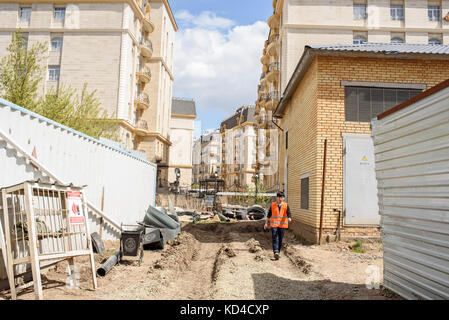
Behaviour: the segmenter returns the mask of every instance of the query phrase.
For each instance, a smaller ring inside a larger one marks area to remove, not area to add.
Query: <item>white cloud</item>
[[[235,25],[235,22],[227,18],[219,17],[214,13],[209,11],[204,11],[197,15],[196,16],[192,14],[187,10],[180,10],[175,15],[176,19],[184,26],[194,26],[204,28],[211,28],[226,29],[231,27]]]
[[[175,71],[174,96],[194,98],[197,103],[197,107],[200,117],[231,115],[239,106],[246,104],[254,104],[257,97],[257,88],[262,67],[260,61],[263,48],[269,29],[266,23],[261,21],[245,26],[234,26],[224,30],[210,28],[211,25],[221,25],[197,17],[214,17],[219,20],[224,19],[204,12],[195,17],[187,11],[178,13],[177,18],[181,15],[185,21],[206,21],[204,25],[196,25],[190,28],[180,29],[177,35],[175,53]]]

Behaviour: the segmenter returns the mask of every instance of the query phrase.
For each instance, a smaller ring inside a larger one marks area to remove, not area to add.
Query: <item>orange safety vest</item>
[[[279,228],[288,229],[288,221],[287,210],[288,204],[284,202],[281,206],[280,212],[279,213],[278,203],[276,202],[272,202],[271,207],[272,217],[271,215],[270,222],[270,227],[273,228]]]

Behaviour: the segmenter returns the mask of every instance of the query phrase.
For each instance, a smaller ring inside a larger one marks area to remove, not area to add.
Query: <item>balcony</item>
[[[143,92],[142,92],[137,97],[135,101],[136,109],[139,110],[145,110],[149,108],[150,104],[149,95]]]
[[[265,73],[262,73],[260,79],[261,85],[264,85],[265,84],[267,80],[266,75]]]
[[[279,101],[280,99],[280,95],[279,91],[272,91],[268,94],[269,100]]]
[[[268,24],[271,29],[278,29],[280,25],[280,16],[278,14],[274,13],[273,14],[268,20]]]
[[[138,81],[145,83],[146,83],[150,82],[151,78],[151,70],[148,68],[150,67],[139,67],[139,71],[136,73]]]
[[[279,34],[272,34],[274,35],[270,36],[270,41],[267,51],[270,56],[277,56],[278,54],[278,46]]]
[[[142,24],[143,28],[146,32],[151,33],[153,32],[155,28],[154,24],[150,21],[150,19],[149,14],[148,16],[144,16],[144,18],[142,20]]]
[[[269,62],[269,56],[266,48],[265,50],[264,48],[262,58],[261,57],[261,62],[263,65],[267,65]]]
[[[265,105],[265,107],[269,110],[274,110],[277,106],[279,102],[280,98],[280,93],[277,91],[271,91],[268,95],[268,100]]]
[[[279,75],[280,66],[279,62],[274,62],[270,64],[268,69],[267,80],[270,82],[278,81]]]
[[[136,131],[136,135],[143,136],[145,136],[149,131],[148,123],[144,120],[138,120],[135,124]]]
[[[149,40],[142,37],[140,40],[139,45],[142,56],[146,57],[147,58],[151,58],[153,53],[153,51],[152,42]]]

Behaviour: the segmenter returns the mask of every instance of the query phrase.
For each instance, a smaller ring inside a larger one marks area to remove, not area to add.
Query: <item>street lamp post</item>
[[[217,210],[217,203],[216,198],[217,200],[218,186],[218,173],[219,172],[215,171],[214,176],[216,185],[215,188],[214,200],[213,209],[216,210]]]
[[[259,173],[257,172],[256,171],[253,177],[255,181],[255,205],[257,201],[258,189]]]

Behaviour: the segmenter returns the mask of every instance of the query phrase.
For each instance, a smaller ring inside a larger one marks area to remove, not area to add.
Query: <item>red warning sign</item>
[[[70,224],[75,225],[83,225],[85,224],[85,220],[83,212],[83,209],[81,197],[81,192],[69,191],[67,193],[67,197],[69,212],[69,218]]]

